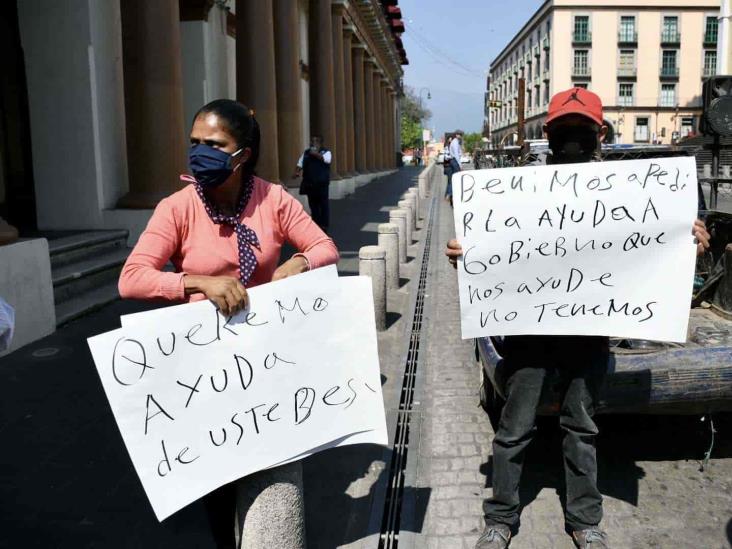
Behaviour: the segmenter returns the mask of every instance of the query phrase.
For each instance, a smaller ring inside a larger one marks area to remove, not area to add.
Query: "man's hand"
[[[308,265],[306,259],[301,256],[297,256],[290,259],[277,268],[272,277],[272,281],[276,281],[308,271]]]
[[[445,255],[447,256],[450,263],[455,268],[457,268],[457,259],[464,253],[461,246],[457,239],[452,239],[447,243],[447,247],[445,251]]]
[[[706,250],[710,247],[710,235],[707,230],[705,223],[701,219],[696,219],[693,228],[692,233],[697,243],[697,256],[703,255]]]

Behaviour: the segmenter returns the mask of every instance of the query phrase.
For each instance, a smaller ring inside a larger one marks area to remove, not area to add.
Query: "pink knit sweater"
[[[119,292],[123,298],[193,301],[204,299],[204,294],[185,295],[183,279],[185,274],[238,277],[238,254],[236,233],[231,225],[215,225],[209,217],[193,185],[188,184],[185,188],[162,200],[156,208],[146,228],[126,262],[120,275]],[[282,188],[255,177],[252,196],[240,219],[257,234],[261,249],[252,248],[259,264],[248,284],[249,287],[269,282],[278,264],[283,243],[287,240],[308,259],[311,269],[336,263],[339,257],[335,244],[312,220],[303,209],[300,203]],[[173,262],[175,272],[160,271],[169,260]]]

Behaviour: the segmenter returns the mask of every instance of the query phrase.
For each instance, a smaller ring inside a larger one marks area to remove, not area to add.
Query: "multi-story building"
[[[698,131],[703,78],[716,74],[719,0],[546,0],[490,64],[488,99],[501,105],[486,110],[492,144],[511,143],[516,140],[519,78],[525,78],[525,134],[528,139],[540,139],[550,97],[555,93],[574,86],[587,88],[598,94],[603,101],[606,124],[609,128],[608,141],[620,143],[667,143]]]

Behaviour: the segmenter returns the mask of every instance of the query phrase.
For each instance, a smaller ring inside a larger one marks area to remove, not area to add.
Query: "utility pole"
[[[525,78],[521,77],[518,81],[517,116],[517,124],[518,144],[521,148],[524,144],[525,138],[525,122],[524,118],[525,106]]]

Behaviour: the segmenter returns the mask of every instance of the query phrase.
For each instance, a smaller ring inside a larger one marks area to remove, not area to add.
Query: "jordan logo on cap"
[[[576,101],[580,103],[581,105],[586,106],[584,102],[577,96],[579,90],[575,89],[567,99],[562,105],[563,106],[570,102],[571,101]]]

